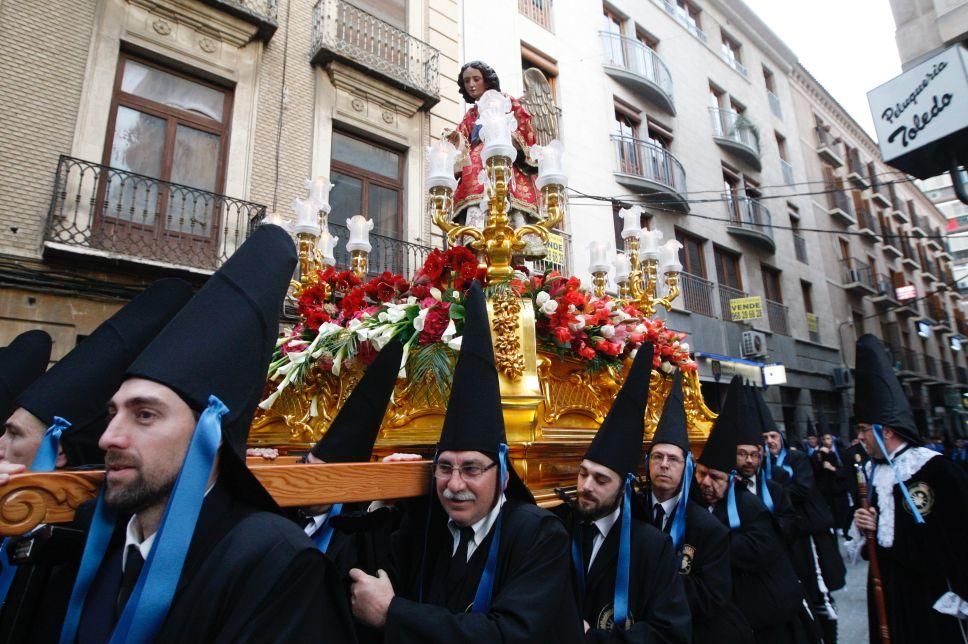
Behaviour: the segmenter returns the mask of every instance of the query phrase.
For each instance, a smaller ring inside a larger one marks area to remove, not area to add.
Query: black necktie
[[[120,617],[129,598],[135,586],[143,566],[144,562],[139,546],[133,544],[129,544],[126,550],[127,554],[116,604],[116,618]]]
[[[599,532],[598,526],[594,523],[582,524],[582,550],[583,562],[586,573],[589,569],[594,545],[594,539],[598,536]]]
[[[663,531],[663,525],[665,516],[665,512],[663,506],[659,503],[654,504],[653,520],[653,524],[659,531]]]
[[[474,530],[470,527],[462,527],[459,532],[459,541],[457,549],[452,557],[448,571],[448,586],[452,589],[456,587],[462,580],[466,574],[468,554],[468,546],[474,535]]]

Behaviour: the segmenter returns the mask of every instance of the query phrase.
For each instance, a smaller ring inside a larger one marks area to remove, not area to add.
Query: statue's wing
[[[520,102],[532,117],[532,124],[539,145],[545,145],[554,139],[558,139],[560,110],[557,106],[550,86],[546,77],[540,69],[532,67],[524,71],[524,82],[525,90]]]

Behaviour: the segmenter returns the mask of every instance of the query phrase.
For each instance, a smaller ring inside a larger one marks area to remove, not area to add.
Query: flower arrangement
[[[368,365],[380,349],[396,337],[404,344],[402,374],[410,367],[410,378],[446,386],[462,341],[465,293],[474,279],[483,279],[484,268],[470,250],[459,245],[445,251],[433,250],[409,283],[404,277],[386,271],[365,283],[350,271],[331,268],[318,272],[314,283],[302,289],[297,299],[297,310],[303,321],[281,335],[270,367],[269,379],[276,387],[260,406],[268,410],[287,387],[302,383],[313,368],[339,376],[343,368],[356,362]],[[577,277],[566,278],[555,271],[546,275],[514,280],[490,288],[508,288],[533,300],[536,317],[536,334],[542,349],[587,362],[590,369],[618,367],[646,341],[655,345],[654,367],[670,373],[676,368],[687,371],[696,370],[683,334],[667,328],[662,320],[647,318],[632,305],[606,296],[599,299],[583,288]]]

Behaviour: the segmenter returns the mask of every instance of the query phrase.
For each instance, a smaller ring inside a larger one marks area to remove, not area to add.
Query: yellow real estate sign
[[[549,232],[546,247],[546,254],[544,262],[559,266],[563,266],[565,257],[564,244],[564,240],[562,236],[553,232]]]
[[[729,299],[730,313],[733,321],[748,320],[758,319],[763,317],[762,297],[758,296]]]

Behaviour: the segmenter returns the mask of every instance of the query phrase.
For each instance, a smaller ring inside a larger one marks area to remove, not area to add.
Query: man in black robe
[[[802,601],[802,591],[798,580],[785,554],[784,547],[773,526],[770,512],[762,502],[736,482],[736,448],[742,428],[758,413],[756,403],[738,375],[730,383],[722,409],[714,424],[697,466],[696,473],[699,495],[709,512],[730,529],[730,557],[732,569],[733,599],[753,630],[756,642],[766,644],[809,642],[810,638],[799,618]]]
[[[639,349],[623,385],[579,466],[576,502],[554,508],[569,528],[572,540],[573,589],[584,623],[587,641],[656,642],[688,642],[691,635],[690,613],[679,572],[680,566],[671,539],[652,525],[634,517],[632,511],[632,489],[644,435],[644,422],[653,358],[653,345],[644,343]],[[628,539],[629,559],[622,561],[622,539]],[[627,606],[625,615],[615,616],[616,606]],[[623,567],[627,577],[618,574]]]
[[[876,531],[876,546],[890,637],[893,642],[960,642],[964,640],[968,607],[968,563],[965,545],[968,541],[968,479],[959,467],[934,451],[919,446],[920,439],[910,405],[896,377],[887,350],[876,337],[866,334],[857,341],[854,412],[859,434],[872,458],[866,469],[871,509],[855,511],[851,555],[867,554],[862,531]],[[870,579],[867,587],[870,642],[880,642],[878,620]]]
[[[729,555],[729,530],[690,497],[694,469],[685,416],[681,373],[677,372],[647,455],[648,479],[642,494],[637,496],[641,516],[652,525],[670,535],[679,563],[679,573],[682,580],[691,614],[693,644],[740,644],[753,642],[752,630],[732,600],[732,577]]]
[[[4,422],[17,408],[16,398],[35,380],[44,373],[48,366],[52,344],[51,337],[45,331],[33,330],[18,335],[9,345],[0,349],[0,423]],[[10,475],[23,472],[26,466],[21,463],[8,461],[5,456],[8,442],[11,438],[4,427],[0,432],[0,485],[6,484]]]
[[[99,443],[106,453],[105,487],[94,510],[81,563],[62,630],[61,641],[104,642],[114,636],[128,641],[215,642],[256,641],[354,641],[345,599],[331,564],[296,525],[279,514],[276,504],[244,464],[244,448],[250,422],[261,395],[278,328],[278,311],[296,263],[295,245],[282,228],[264,224],[254,232],[129,367],[124,382],[109,403],[110,422]]]
[[[581,642],[581,625],[571,592],[566,592],[569,582],[569,544],[567,532],[557,516],[536,507],[529,492],[508,462],[499,386],[483,292],[476,282],[468,292],[463,339],[435,461],[433,489],[425,503],[412,503],[405,510],[400,529],[394,534],[393,559],[389,575],[381,569],[376,577],[357,569],[351,570],[353,616],[366,625],[383,629],[386,643]]]
[[[191,297],[192,291],[185,281],[165,278],[154,283],[100,325],[86,338],[47,371],[38,377],[18,395],[15,410],[8,420],[9,456],[36,472],[103,464],[103,453],[96,444],[107,425],[105,405],[122,382],[125,372],[138,355],[157,335]],[[53,641],[57,639],[83,542],[83,534],[72,525],[39,526],[29,534],[10,541],[10,552],[23,551],[30,542],[31,558],[20,567],[0,611],[0,641]],[[47,357],[40,355],[46,367]]]
[[[823,419],[819,419],[818,424],[820,429],[821,439],[820,445],[812,456],[818,490],[828,506],[834,519],[834,531],[843,531],[849,513],[848,486],[848,479],[854,476],[853,468],[842,457],[838,449],[833,432]]]

